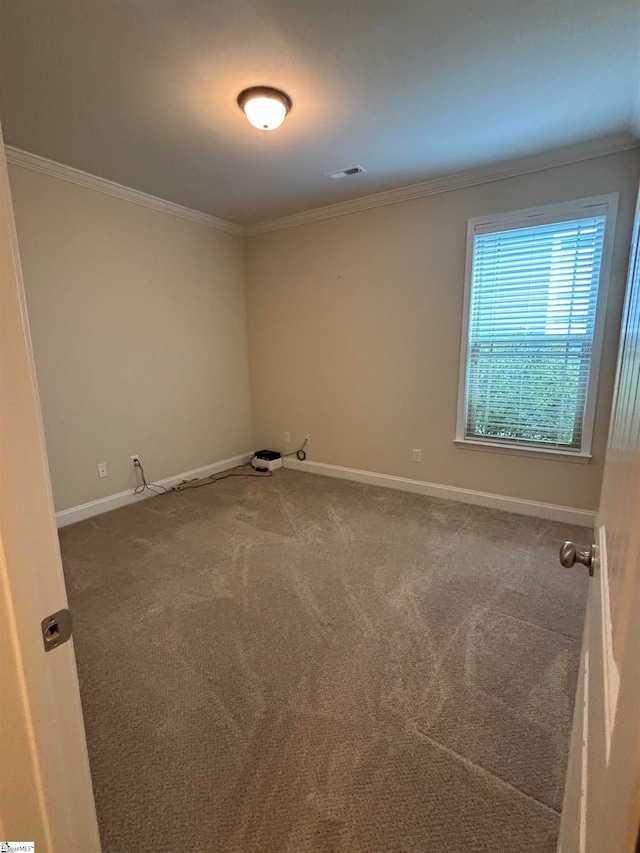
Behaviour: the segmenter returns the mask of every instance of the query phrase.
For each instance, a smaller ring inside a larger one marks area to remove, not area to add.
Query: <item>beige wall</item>
[[[283,431],[292,432],[292,448],[304,433],[311,433],[310,459],[317,461],[515,497],[587,509],[597,508],[605,448],[633,211],[640,170],[639,151],[622,153],[248,238],[246,264],[255,445],[283,448]],[[597,406],[593,459],[588,465],[455,448],[454,444],[464,281],[466,223],[468,218],[610,192],[620,192],[617,230]],[[411,462],[412,448],[422,448],[422,463]]]
[[[130,456],[139,453],[150,479],[161,479],[251,450],[251,432],[242,239],[13,165],[10,176],[56,508],[60,510],[131,488],[135,482]],[[96,466],[105,460],[110,476],[98,480]]]
[[[263,446],[283,448],[283,432],[292,431],[292,445],[310,432],[309,459],[498,494],[589,509],[598,504],[634,200],[640,172],[640,152],[627,152],[243,239],[15,166],[9,167],[56,507],[60,510],[131,488],[135,482],[129,456],[139,453],[150,478],[157,480]],[[586,466],[454,447],[467,218],[615,191],[621,195],[597,410],[593,460]],[[254,432],[252,442],[244,277],[248,306]],[[96,465],[106,460],[110,476],[98,480]],[[422,448],[422,463],[411,462],[412,448]]]

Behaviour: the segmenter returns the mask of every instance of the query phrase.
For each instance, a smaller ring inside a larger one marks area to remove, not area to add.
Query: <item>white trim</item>
[[[561,149],[469,170],[386,191],[245,226],[221,219],[142,192],[11,146],[5,146],[6,159],[10,163],[175,216],[202,224],[227,233],[247,237],[332,218],[361,211],[479,185],[622,152],[640,147],[639,141],[623,133]]]
[[[154,496],[146,491],[136,495],[132,489],[60,511],[56,513],[56,520],[58,528],[128,505]],[[153,484],[169,488],[178,484],[187,479],[207,477],[244,464],[250,461],[253,453],[249,452],[160,480],[153,481]]]
[[[455,441],[474,449],[496,448],[497,443],[491,440],[471,439],[466,438],[466,405],[467,391],[469,323],[473,270],[474,242],[476,234],[508,227],[518,228],[527,224],[531,225],[559,221],[566,217],[578,218],[598,208],[598,215],[606,215],[600,270],[592,347],[580,449],[578,453],[571,454],[567,451],[567,461],[588,461],[591,453],[598,382],[606,315],[606,309],[614,242],[619,194],[611,193],[494,215],[487,215],[468,219],[467,227],[464,296]],[[505,442],[498,445],[515,452],[531,453],[532,448]]]
[[[626,348],[631,346],[631,342],[627,340],[630,330],[629,318],[632,307],[632,302],[629,298],[625,298],[623,315],[621,324],[616,363],[616,371],[614,383],[614,391],[610,413],[608,436],[613,436],[617,418],[619,399],[621,391],[621,375],[625,359]],[[635,281],[636,269],[640,264],[640,189],[637,195],[634,214],[633,229],[627,275],[627,292],[629,289],[629,283]]]
[[[590,527],[594,526],[595,512],[574,508],[511,497],[384,474],[359,470],[330,464],[285,458],[284,467],[316,474],[409,492],[474,505],[496,509],[517,514]]]
[[[234,235],[243,236],[244,227],[236,224],[139,191],[71,167],[10,146],[5,146],[5,150],[7,162],[22,167],[124,200],[145,207]]]
[[[614,657],[610,600],[610,589],[608,573],[607,544],[605,526],[601,525],[597,530],[597,540],[598,544],[597,557],[600,577],[601,637],[603,669],[604,709],[604,724],[607,764],[609,760],[614,723],[616,714],[620,682],[619,670]]]
[[[593,140],[566,148],[457,173],[327,206],[317,208],[246,226],[244,230],[244,236],[253,236],[379,207],[488,183],[499,180],[528,174],[638,148],[640,143],[626,134],[616,134],[604,140]]]
[[[473,218],[475,235],[491,234],[514,229],[544,225],[562,223],[574,218],[578,212],[586,214],[590,217],[608,216],[611,203],[617,203],[618,193],[613,193],[594,197],[581,198],[574,201],[567,201],[493,215]]]
[[[581,764],[579,818],[579,853],[585,853],[586,847],[586,829],[588,794],[588,770],[589,764],[588,760],[589,744],[588,732],[589,722],[590,655],[588,649],[584,652],[583,665],[583,696],[581,742]]]
[[[534,446],[530,447],[479,441],[468,439],[455,439],[454,443],[458,449],[470,449],[510,455],[526,456],[532,458],[540,458],[552,461],[558,461],[585,464],[589,463],[592,458],[591,454],[585,454],[556,450],[549,450],[542,447]]]

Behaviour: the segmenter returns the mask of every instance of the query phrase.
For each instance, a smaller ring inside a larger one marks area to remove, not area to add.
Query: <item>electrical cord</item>
[[[288,453],[280,453],[281,458],[284,458],[296,455],[300,461],[304,461],[307,455],[304,449],[308,442],[308,438],[305,438],[301,446],[296,450],[292,451]],[[251,460],[248,465],[252,464],[253,459],[255,459],[257,454],[254,453]]]
[[[287,457],[295,455],[300,461],[304,461],[307,455],[305,451],[304,452],[304,447],[308,444],[308,440],[309,439],[305,438],[301,446],[297,450],[284,454],[280,454],[284,457]]]
[[[140,494],[147,490],[152,492],[157,495],[166,494],[171,490],[157,484],[149,484],[146,479],[144,469],[139,459],[134,459],[134,468],[140,472],[141,482],[135,487],[134,492],[136,494]]]
[[[169,489],[157,484],[149,484],[146,479],[144,469],[139,459],[135,459],[134,466],[140,473],[141,482],[134,489],[134,494],[140,494],[147,490],[158,495],[206,486],[231,477],[253,477],[264,478],[273,476],[273,471],[262,472],[255,470],[251,473],[243,473],[243,469],[251,467],[251,462],[247,463],[219,476],[213,475],[206,478],[195,478],[191,480],[185,480],[181,483]],[[286,454],[280,454],[284,457],[296,455],[301,462],[307,458],[304,449],[308,442],[306,437],[299,449]]]
[[[272,471],[261,473],[256,471],[255,473],[243,473],[242,469],[248,468],[250,463],[238,467],[229,472],[219,476],[213,475],[209,477],[201,479],[197,478],[190,480],[186,480],[171,489],[171,491],[180,491],[198,488],[216,483],[221,480],[233,477],[252,477],[265,478],[273,476]]]

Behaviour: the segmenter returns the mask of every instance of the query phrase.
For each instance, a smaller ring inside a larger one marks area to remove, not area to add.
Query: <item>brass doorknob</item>
[[[589,571],[589,575],[592,576],[594,572],[594,565],[596,550],[596,545],[583,550],[578,549],[574,543],[570,541],[565,541],[560,548],[560,562],[563,567],[568,568],[574,566],[576,562],[580,563],[587,567]]]

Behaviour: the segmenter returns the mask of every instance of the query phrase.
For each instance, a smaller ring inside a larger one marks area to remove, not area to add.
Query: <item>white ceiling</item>
[[[0,111],[6,143],[130,187],[241,224],[249,224],[537,152],[640,129],[638,106],[640,67],[640,2],[632,0],[335,0],[0,0]],[[254,84],[274,85],[290,93],[294,107],[281,129],[267,134],[251,127],[234,102],[239,90]],[[324,174],[358,162],[368,173],[334,182]]]

